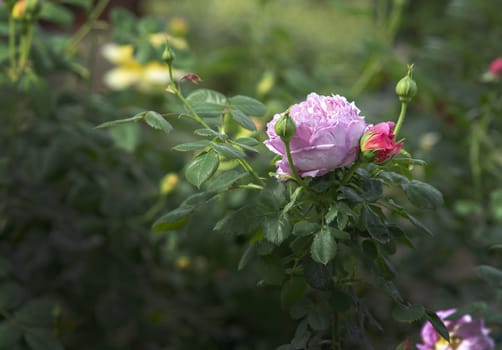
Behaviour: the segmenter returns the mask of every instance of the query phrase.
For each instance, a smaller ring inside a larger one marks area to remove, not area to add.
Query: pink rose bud
[[[396,142],[394,133],[393,132],[394,122],[384,122],[368,127],[361,139],[360,144],[362,154],[367,157],[375,157],[375,162],[382,163],[389,159],[394,155],[399,153],[403,145],[403,142]]]
[[[492,75],[497,76],[502,76],[502,57],[500,57],[491,62],[491,63],[489,67],[489,71]]]

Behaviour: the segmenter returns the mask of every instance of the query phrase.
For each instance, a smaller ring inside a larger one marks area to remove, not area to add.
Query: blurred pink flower
[[[417,350],[494,350],[495,347],[493,339],[489,336],[489,330],[484,327],[484,321],[481,319],[473,320],[470,315],[465,315],[456,320],[444,320],[449,316],[455,313],[457,309],[450,309],[437,312],[438,317],[442,319],[450,334],[450,344],[436,332],[430,322],[426,322],[422,329],[421,333],[423,344],[417,344]]]
[[[491,63],[489,67],[489,72],[494,75],[497,76],[502,76],[502,57],[500,57],[491,62]]]
[[[359,141],[366,127],[364,117],[358,115],[360,111],[353,102],[349,103],[346,98],[338,95],[326,96],[321,96],[311,92],[305,101],[290,107],[289,114],[296,124],[296,132],[290,142],[292,160],[300,176],[305,177],[310,176],[314,177],[323,175],[332,171],[337,168],[349,166],[356,160],[359,152]],[[268,139],[264,143],[270,150],[283,158],[276,163],[278,174],[292,174],[287,160],[284,143],[277,134],[274,129],[275,124],[282,114],[276,114],[267,125],[267,131]]]
[[[393,134],[394,122],[383,122],[372,126],[368,127],[361,139],[361,150],[363,153],[375,153],[375,162],[381,163],[389,159],[394,155],[399,153],[403,145],[403,142],[396,142],[394,132]]]

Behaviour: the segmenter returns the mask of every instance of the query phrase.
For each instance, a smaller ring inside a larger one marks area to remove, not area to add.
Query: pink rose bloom
[[[497,76],[502,76],[502,57],[500,57],[491,62],[491,63],[489,67],[489,71],[492,75]]]
[[[375,153],[375,162],[381,163],[389,159],[394,155],[399,153],[403,145],[403,142],[396,142],[394,132],[393,134],[394,122],[383,122],[373,126],[369,126],[361,139],[361,151]]]
[[[353,102],[349,103],[346,98],[338,95],[326,96],[321,96],[311,92],[307,97],[306,101],[291,106],[289,114],[296,124],[296,132],[292,138],[290,144],[292,159],[300,177],[312,177],[321,176],[332,171],[337,168],[349,166],[356,160],[359,152],[359,141],[366,127],[364,117],[358,115],[360,111]],[[283,158],[276,163],[278,175],[292,173],[287,160],[284,143],[276,133],[274,129],[275,124],[282,114],[276,114],[272,120],[267,125],[268,140],[263,143],[269,149]]]
[[[418,350],[494,350],[495,347],[493,339],[489,336],[489,330],[484,327],[484,322],[480,319],[474,321],[470,315],[465,315],[456,320],[444,320],[449,316],[455,313],[455,308],[450,310],[438,311],[436,314],[442,319],[450,334],[450,344],[437,333],[430,322],[426,322],[422,329],[421,333],[423,344],[416,344]]]

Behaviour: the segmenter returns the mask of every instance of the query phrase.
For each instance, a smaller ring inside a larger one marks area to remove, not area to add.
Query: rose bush
[[[349,103],[346,98],[338,95],[328,96],[321,96],[315,93],[310,93],[305,101],[290,107],[289,114],[296,125],[296,133],[292,138],[290,144],[293,162],[300,176],[305,177],[310,176],[314,177],[321,176],[338,168],[349,166],[355,161],[359,153],[359,141],[366,127],[365,118],[359,115],[360,111],[353,102]],[[267,134],[269,138],[264,144],[272,151],[283,158],[276,162],[278,175],[293,174],[287,160],[285,147],[284,143],[275,131],[275,125],[283,114],[276,114],[272,120],[267,124]]]

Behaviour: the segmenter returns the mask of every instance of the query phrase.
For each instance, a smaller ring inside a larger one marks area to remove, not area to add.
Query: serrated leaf
[[[441,193],[437,189],[430,185],[426,183],[416,180],[412,180],[411,182],[407,183],[401,185],[407,197],[413,205],[419,208],[426,209],[433,209],[437,208],[443,204],[443,197]]]
[[[192,107],[195,112],[204,116],[217,116],[222,114],[225,108],[227,101],[226,97],[222,94],[218,92],[212,90],[206,89],[199,89],[191,93],[186,99],[187,103]]]
[[[47,329],[30,329],[26,331],[24,336],[27,343],[32,350],[64,350],[64,349],[61,343],[51,331]]]
[[[22,334],[22,328],[17,324],[14,321],[6,320],[0,323],[0,348],[5,349],[9,349],[21,338]]]
[[[207,189],[211,191],[219,191],[228,187],[232,185],[237,181],[249,175],[248,173],[235,170],[231,170],[225,172],[217,173],[211,180],[207,185]]]
[[[255,146],[259,144],[260,142],[254,138],[252,137],[243,137],[235,139],[235,142],[242,145],[243,144],[249,146]]]
[[[190,142],[177,145],[173,147],[173,151],[174,150],[182,152],[193,151],[205,148],[206,147],[210,144],[210,141],[206,140],[200,140],[198,141]]]
[[[188,217],[193,211],[193,206],[184,206],[175,209],[169,212],[160,218],[154,223],[152,228],[154,232],[158,233],[166,231],[175,230],[183,226],[186,222]]]
[[[337,245],[335,240],[332,236],[329,228],[325,227],[315,234],[311,247],[311,256],[314,261],[325,265],[335,257],[337,250]]]
[[[194,132],[196,135],[208,137],[216,137],[220,138],[223,135],[212,129],[204,128],[202,129],[196,129]]]
[[[147,111],[145,115],[144,120],[149,126],[155,129],[164,131],[168,135],[173,129],[172,125],[160,114],[154,111]]]
[[[187,167],[186,172],[186,177],[189,182],[198,188],[213,175],[216,171],[219,165],[219,157],[215,150],[211,150],[201,154],[196,157],[191,161]]]
[[[223,156],[229,159],[241,159],[246,157],[246,154],[238,149],[228,144],[222,143],[217,143],[211,142],[211,147],[217,152]]]
[[[276,245],[280,245],[283,241],[287,239],[291,233],[291,223],[286,215],[280,215],[280,218],[272,217],[268,217],[264,218],[262,225],[265,237],[268,241]]]
[[[142,112],[137,114],[132,117],[113,121],[103,123],[95,127],[98,128],[105,128],[112,127],[118,125],[125,124],[133,122],[137,122],[145,117],[146,112]]]
[[[422,305],[409,305],[399,304],[392,310],[392,315],[395,320],[401,322],[409,322],[409,323],[417,321],[421,319],[426,316],[425,309]]]
[[[251,131],[256,131],[256,127],[254,123],[248,116],[238,109],[231,109],[230,111],[230,115],[235,122],[240,125],[244,128]]]
[[[238,95],[229,99],[229,104],[234,107],[238,108],[241,111],[247,115],[256,116],[263,116],[266,112],[266,108],[264,104],[257,100],[253,98],[246,96]]]
[[[449,336],[449,332],[447,328],[444,324],[442,320],[438,317],[436,313],[428,310],[425,313],[425,317],[432,325],[436,332],[449,342],[450,340]]]
[[[337,217],[338,211],[338,207],[335,202],[334,204],[331,205],[328,211],[325,216],[326,223],[329,224]]]
[[[214,191],[207,190],[209,191],[196,193],[192,195],[187,198],[181,203],[180,207],[196,207],[206,203],[218,194]]]
[[[245,150],[255,153],[258,153],[259,151],[253,147],[249,146],[248,145],[233,141],[230,140],[229,142],[233,145],[237,146],[244,149]]]

